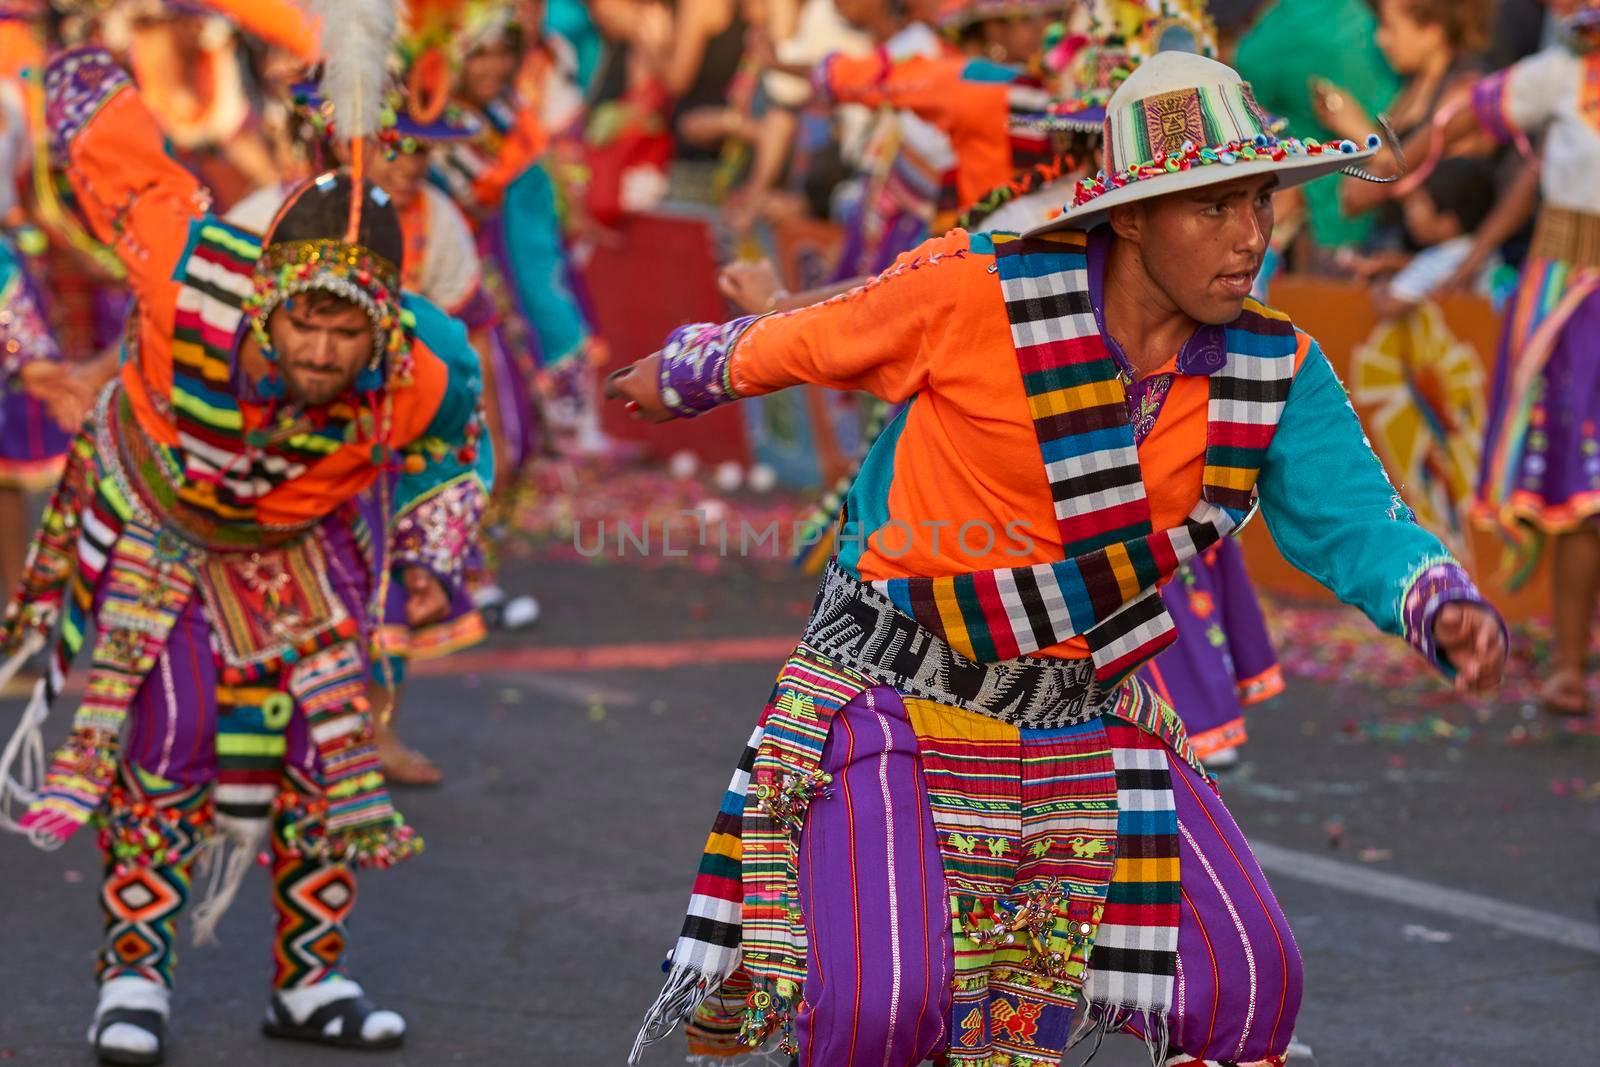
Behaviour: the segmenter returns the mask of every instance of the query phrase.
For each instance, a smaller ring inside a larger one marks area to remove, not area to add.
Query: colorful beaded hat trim
[[[1081,179],[1076,185],[1072,206],[1077,207],[1087,204],[1108,192],[1143,180],[1191,170],[1195,167],[1219,164],[1226,166],[1259,161],[1281,162],[1292,157],[1313,157],[1335,154],[1353,154],[1361,150],[1354,142],[1347,140],[1325,143],[1311,139],[1279,138],[1270,134],[1259,134],[1247,141],[1236,140],[1201,148],[1187,141],[1176,150],[1158,159],[1131,165],[1109,175],[1102,169],[1094,177]],[[1378,148],[1381,142],[1377,134],[1368,136],[1366,148]]]

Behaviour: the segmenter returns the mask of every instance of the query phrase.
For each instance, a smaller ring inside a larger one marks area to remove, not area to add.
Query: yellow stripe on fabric
[[[1223,488],[1244,491],[1250,490],[1255,484],[1259,471],[1245,468],[1213,466],[1204,467],[1204,478],[1207,484]]]
[[[258,259],[261,253],[261,246],[259,242],[243,238],[222,227],[211,225],[204,225],[199,234],[210,243],[224,247],[242,258],[251,260]]]
[[[742,859],[743,845],[741,836],[737,834],[713,833],[709,837],[705,849],[706,853],[723,857],[738,861]]]
[[[1289,321],[1289,316],[1285,313],[1261,303],[1252,298],[1247,298],[1244,307],[1245,311],[1254,313],[1262,317],[1279,321]]]
[[[1106,559],[1117,580],[1124,602],[1129,601],[1139,594],[1142,588],[1140,580],[1125,544],[1118,542],[1106,547]]]
[[[286,740],[282,734],[238,734],[219,731],[216,735],[216,751],[221,756],[238,756],[275,757],[283,755],[286,750]]]
[[[965,655],[972,657],[971,638],[954,591],[954,581],[942,577],[931,584],[936,606],[940,614],[946,642],[951,646]]]
[[[100,494],[112,507],[118,518],[126,521],[132,514],[131,506],[120,490],[115,481],[108,477],[100,480],[96,486]]]
[[[1028,399],[1031,416],[1036,419],[1051,417],[1085,409],[1120,404],[1124,399],[1123,388],[1119,380],[1112,378],[1030,395]]]
[[[218,685],[219,694],[225,693],[229,698],[229,702],[239,706],[248,705],[260,706],[271,696],[281,690],[271,686],[228,686]]]
[[[309,452],[317,452],[327,456],[344,447],[345,442],[314,434],[297,434],[287,439],[287,445],[296,449]]]
[[[1178,857],[1160,858],[1119,858],[1116,863],[1114,881],[1126,883],[1178,882],[1180,874],[1180,866]]]
[[[242,429],[242,416],[240,411],[214,407],[201,401],[192,394],[175,388],[172,393],[172,403],[175,408],[195,417],[210,426],[234,430]]]
[[[903,701],[913,729],[919,738],[932,739],[948,738],[971,742],[1017,742],[1020,738],[1019,728],[985,716],[925,699],[905,697]]]

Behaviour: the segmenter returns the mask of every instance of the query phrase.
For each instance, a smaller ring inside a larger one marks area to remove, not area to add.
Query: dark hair
[[[268,243],[344,238],[348,227],[351,189],[351,178],[346,172],[326,174],[305,183],[295,191],[280,212],[268,236]],[[398,214],[389,196],[373,184],[363,181],[363,200],[358,243],[388,261],[399,272],[404,270],[404,243]]]
[[[1486,160],[1459,157],[1444,159],[1422,183],[1422,189],[1432,201],[1438,212],[1455,216],[1465,233],[1472,233],[1480,227],[1494,206],[1496,193],[1493,170]]]
[[[1423,24],[1436,24],[1442,28],[1452,48],[1457,52],[1474,52],[1486,46],[1490,42],[1489,25],[1490,19],[1489,0],[1404,0],[1405,8],[1414,20]]]

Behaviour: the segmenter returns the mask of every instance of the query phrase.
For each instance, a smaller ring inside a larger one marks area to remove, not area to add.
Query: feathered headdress
[[[395,44],[397,21],[393,0],[310,0],[310,12],[321,20],[323,65],[320,87],[322,99],[331,107],[337,136],[350,142],[353,186],[359,190],[362,182],[364,140],[377,134],[384,123],[385,97],[389,86],[388,63]],[[347,240],[354,243],[360,231],[361,196],[352,196]]]

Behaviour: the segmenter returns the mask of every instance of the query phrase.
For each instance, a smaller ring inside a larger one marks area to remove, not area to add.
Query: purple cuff
[[[60,361],[60,352],[31,281],[23,272],[20,263],[9,283],[0,280],[0,378],[11,379],[26,365],[39,361]]]
[[[1401,612],[1403,633],[1407,641],[1447,677],[1454,677],[1455,670],[1434,641],[1434,630],[1439,610],[1448,603],[1461,602],[1479,605],[1494,613],[1500,622],[1503,638],[1507,638],[1505,623],[1493,606],[1483,598],[1463,568],[1451,559],[1425,565],[1410,582],[1402,598]]]
[[[729,378],[731,352],[743,334],[760,316],[745,316],[723,324],[699,323],[680,327],[672,333],[659,353],[660,361],[658,385],[663,404],[678,417],[689,418],[738,399]]]
[[[132,85],[131,79],[107,50],[97,45],[60,52],[52,58],[45,71],[46,121],[53,157],[63,168],[68,162],[68,149],[72,141],[116,92]]]
[[[464,476],[441,486],[418,500],[396,518],[392,536],[391,567],[396,571],[411,566],[425,567],[451,589],[459,584],[462,569],[476,540],[486,499],[482,488],[474,477]]]
[[[464,304],[453,313],[454,317],[460,320],[467,328],[469,333],[476,332],[493,325],[497,317],[497,311],[493,300],[484,286],[479,285],[468,298]]]
[[[1501,70],[1478,81],[1472,89],[1472,105],[1482,129],[1489,133],[1498,143],[1508,143],[1514,139],[1515,131],[1505,112],[1505,99],[1509,70]]]

